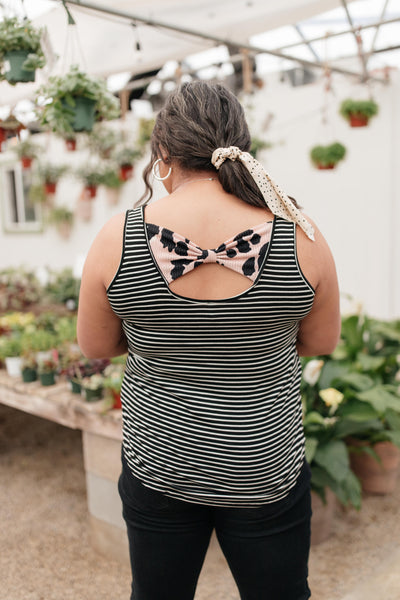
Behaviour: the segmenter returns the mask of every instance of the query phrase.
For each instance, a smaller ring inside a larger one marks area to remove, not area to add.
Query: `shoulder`
[[[106,222],[94,240],[88,254],[86,261],[86,270],[94,274],[106,284],[111,280],[120,262],[123,248],[124,227],[127,213],[119,213]]]
[[[298,260],[304,274],[316,290],[319,283],[324,276],[332,270],[334,263],[331,251],[325,238],[316,224],[308,215],[303,215],[314,228],[314,232],[315,240],[310,240],[303,230],[298,226],[296,228],[296,241]]]

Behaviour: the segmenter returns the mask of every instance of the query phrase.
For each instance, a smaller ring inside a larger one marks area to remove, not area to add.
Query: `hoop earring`
[[[169,169],[168,174],[163,177],[162,177],[158,174],[157,174],[155,169],[159,162],[163,162],[163,160],[164,159],[160,158],[156,160],[153,165],[152,170],[153,177],[158,181],[163,181],[165,180],[171,175],[172,169],[170,166]]]

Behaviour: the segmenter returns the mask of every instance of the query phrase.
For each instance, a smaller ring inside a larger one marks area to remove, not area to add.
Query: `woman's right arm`
[[[298,227],[297,238],[297,245],[298,259],[304,275],[314,288],[315,296],[311,311],[300,323],[297,339],[297,348],[299,356],[310,356],[330,354],[335,348],[339,340],[341,325],[339,290],[335,264],[330,250],[326,241],[313,222],[315,233],[315,241],[310,241]]]

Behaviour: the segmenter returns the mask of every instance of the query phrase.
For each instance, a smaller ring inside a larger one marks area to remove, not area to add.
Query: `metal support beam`
[[[298,24],[295,24],[294,27],[297,32],[302,39],[304,43],[309,49],[315,58],[318,63],[322,63],[319,56],[313,47],[311,43],[307,40]]]
[[[324,35],[308,39],[308,42],[311,43],[326,40],[324,39],[342,36],[347,34],[352,33],[352,30],[343,30],[345,31],[332,32],[328,32]],[[358,31],[368,30],[367,29],[379,27],[390,24],[400,21],[400,17],[396,17],[391,19],[375,22],[370,24],[358,27]],[[305,43],[301,41],[299,42],[294,42],[277,48],[278,51],[282,51],[302,45]]]
[[[350,26],[355,39],[358,51],[359,56],[361,61],[363,72],[363,77],[362,81],[365,82],[369,80],[367,66],[367,61],[363,51],[362,42],[360,31],[355,28],[353,22],[352,18],[349,11],[347,0],[341,0],[344,9]]]
[[[368,61],[371,56],[374,52],[376,42],[382,22],[384,18],[389,1],[390,0],[385,0],[383,8],[380,17],[380,22],[377,26],[375,30],[371,46],[366,59]]]
[[[188,28],[158,21],[124,11],[111,8],[96,3],[77,0],[66,0],[67,4],[111,15],[153,27],[170,30],[191,36],[211,41],[219,45],[236,46],[239,50],[248,50],[257,54],[264,53],[313,68],[326,68],[323,64],[287,55],[277,50],[269,50],[256,46],[239,42]],[[335,66],[330,69],[334,72],[364,80],[365,75]],[[385,84],[388,82],[380,78],[368,75],[368,78]]]

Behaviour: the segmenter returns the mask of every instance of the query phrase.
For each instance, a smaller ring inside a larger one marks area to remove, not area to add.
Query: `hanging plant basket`
[[[113,94],[108,91],[105,80],[92,77],[81,71],[77,65],[73,65],[65,76],[51,76],[47,83],[38,90],[36,98],[38,116],[42,125],[66,137],[73,136],[73,131],[91,131],[95,121],[115,119],[119,117],[120,111],[119,101]]]
[[[119,176],[121,181],[127,181],[133,177],[134,171],[134,166],[132,165],[121,165],[119,169]]]
[[[355,113],[349,115],[349,122],[351,127],[364,127],[368,126],[369,120],[369,118],[364,115],[363,115]]]
[[[35,70],[28,70],[23,67],[24,63],[28,60],[29,51],[19,50],[21,51],[14,51],[6,53],[4,58],[8,68],[5,73],[6,80],[10,83],[24,82],[23,83],[35,81]]]
[[[66,138],[65,140],[65,144],[67,151],[73,152],[76,151],[77,145],[77,140],[74,138]]]
[[[21,160],[22,168],[25,169],[30,169],[32,165],[33,159],[32,157],[24,156],[22,156],[20,160]]]
[[[343,145],[338,142],[325,146],[316,146],[311,149],[310,153],[310,157],[312,162],[317,169],[322,170],[329,170],[334,169],[339,161],[344,159],[346,153],[346,149]]]
[[[84,193],[87,198],[92,199],[96,197],[97,195],[97,191],[98,187],[95,185],[85,185],[84,188]]]
[[[73,131],[78,132],[87,131],[85,132],[90,132],[93,128],[95,121],[96,101],[82,96],[83,97],[75,97],[74,100],[75,103],[73,119],[71,124]]]
[[[22,20],[14,17],[3,19],[0,23],[0,78],[7,80],[10,84],[14,85],[19,82],[34,82],[36,69],[41,68],[45,65],[46,61],[41,46],[42,29],[36,29],[28,19]]]
[[[370,119],[378,113],[378,105],[372,100],[364,100],[360,101],[351,99],[345,99],[340,106],[340,113],[349,123],[351,127],[367,127]]]
[[[44,187],[46,195],[54,195],[56,192],[57,187],[57,183],[55,182],[45,182],[44,185]]]

